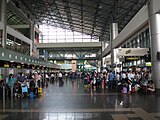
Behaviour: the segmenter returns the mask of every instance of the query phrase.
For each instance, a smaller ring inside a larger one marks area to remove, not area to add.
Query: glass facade
[[[0,30],[0,47],[2,47],[2,30]]]
[[[40,24],[39,28],[42,33],[41,34],[39,39],[39,43],[58,43],[73,42],[99,42],[99,38],[95,37],[91,37],[90,35],[86,35],[82,33],[76,32],[74,32],[70,30],[60,28],[51,26],[41,25]]]
[[[9,34],[7,34],[6,47],[7,49],[17,52],[28,55],[30,55],[30,45],[17,38],[16,38],[13,36]]]
[[[7,49],[14,50],[15,49],[14,46],[14,37],[11,35],[7,34],[6,47]]]
[[[149,48],[150,46],[150,39],[149,32],[149,28],[147,28],[139,34],[138,34],[135,36],[128,39],[130,40],[126,40],[128,41],[122,45],[122,48]]]
[[[150,41],[149,28],[144,29],[142,32],[141,32],[132,37],[131,37],[126,41],[128,42],[125,42],[122,46],[122,48],[150,48],[150,44],[151,46]],[[145,56],[137,57],[140,58],[136,61],[128,61],[124,63],[123,64],[124,67],[133,66],[138,65],[136,66],[141,66],[141,65],[143,66],[145,64],[146,58]]]

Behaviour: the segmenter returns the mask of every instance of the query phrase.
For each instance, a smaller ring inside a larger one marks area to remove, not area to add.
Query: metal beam
[[[59,24],[60,22],[60,25],[63,25],[64,24],[62,19],[62,15],[60,13],[56,3],[55,2],[54,0],[53,2],[58,13],[58,16],[56,16],[60,18]]]
[[[58,57],[54,58],[49,58],[49,60],[99,60],[95,57],[90,57],[78,58],[65,58]]]
[[[21,28],[30,28],[30,26],[25,24],[23,25],[8,25],[12,28],[16,28],[20,29]]]
[[[83,35],[83,25],[84,27],[83,20],[83,0],[81,0],[81,28],[82,30],[81,31]]]
[[[73,25],[72,21],[71,10],[70,12],[69,1],[67,0],[63,0],[64,7],[66,12],[68,22],[70,25],[70,29],[73,30],[73,26],[71,25]]]
[[[77,42],[73,43],[72,44],[70,43],[35,43],[35,45],[36,45],[38,49],[49,49],[54,48],[52,49],[57,48],[101,48],[101,43],[99,42],[84,42],[82,43]]]
[[[96,11],[94,16],[94,20],[92,29],[91,36],[93,36],[95,27],[96,25],[97,20],[98,16],[99,9],[99,5],[101,1],[102,0],[98,0],[96,6]]]
[[[17,15],[19,15],[17,16],[26,22],[26,23],[31,24],[33,22],[29,19],[28,18],[21,10],[17,8],[11,0],[10,0],[7,5],[10,10],[12,11]]]

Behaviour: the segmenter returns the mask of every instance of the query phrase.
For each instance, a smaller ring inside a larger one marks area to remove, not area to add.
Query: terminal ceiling
[[[110,37],[110,24],[114,22],[118,23],[118,27],[119,33],[133,17],[142,7],[144,5],[145,5],[147,0],[11,0],[15,5],[18,9],[20,9],[25,13],[26,17],[32,21],[34,23],[38,25],[45,24],[70,30],[83,33],[89,35],[93,38],[98,38],[103,41],[108,41],[109,43]],[[22,20],[13,13],[11,12],[10,7],[7,11],[8,20],[7,22],[12,25],[19,24],[24,24],[25,22],[26,21]],[[60,51],[67,51],[64,49]],[[73,52],[73,49],[69,51]],[[79,49],[80,51],[85,49]],[[97,53],[98,49],[97,51],[96,49],[96,55]]]
[[[143,5],[145,5],[147,0],[12,0],[18,8],[19,8],[26,13],[27,17],[37,24],[47,24],[53,26],[69,29],[73,31],[75,31],[87,34],[92,36],[93,38],[96,37],[100,38],[100,40],[104,40],[109,41],[110,25],[113,21],[114,22],[118,23],[119,29],[119,33],[124,27],[133,17],[140,9]]]

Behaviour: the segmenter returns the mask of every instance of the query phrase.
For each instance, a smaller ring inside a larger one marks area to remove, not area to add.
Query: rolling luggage
[[[38,89],[38,95],[42,95],[42,88],[40,86]]]

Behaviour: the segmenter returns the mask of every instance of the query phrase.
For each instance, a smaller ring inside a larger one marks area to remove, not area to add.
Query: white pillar
[[[114,53],[113,42],[114,38],[115,39],[118,34],[118,24],[116,23],[112,23],[111,26],[110,37],[111,51],[111,66],[116,62],[114,57],[115,57]],[[112,69],[113,72],[113,67],[111,67]]]
[[[30,38],[33,42],[34,43],[35,34],[34,25],[32,22],[30,25]]]
[[[101,70],[103,70],[103,65],[104,63],[102,54],[103,50],[103,41],[101,39]]]
[[[30,45],[30,56],[32,56],[33,49],[33,45],[31,43]]]
[[[107,42],[103,41],[102,42],[102,52],[105,48],[105,43]]]
[[[48,58],[48,54],[49,56],[48,51],[44,50],[44,60],[46,60],[47,62]]]
[[[160,14],[156,11],[156,7],[154,6],[158,6],[159,9],[160,1],[158,0],[150,0],[147,2],[149,2],[148,6],[149,14],[149,22],[150,28],[151,44],[151,54],[152,70],[152,79],[154,80],[156,89],[158,90],[159,89],[160,91],[160,73],[159,75],[160,67],[160,60],[157,59],[157,52],[160,52]]]
[[[7,36],[6,30],[7,22],[7,1],[6,0],[2,0],[0,1],[1,5],[0,3],[1,11],[1,15],[0,13],[1,17],[1,20],[3,24],[2,38],[2,47],[5,48]]]
[[[104,51],[105,47],[106,41],[101,41],[101,68],[105,67],[103,66],[107,67],[103,64],[105,64],[104,61],[105,57],[102,56],[102,52]]]

